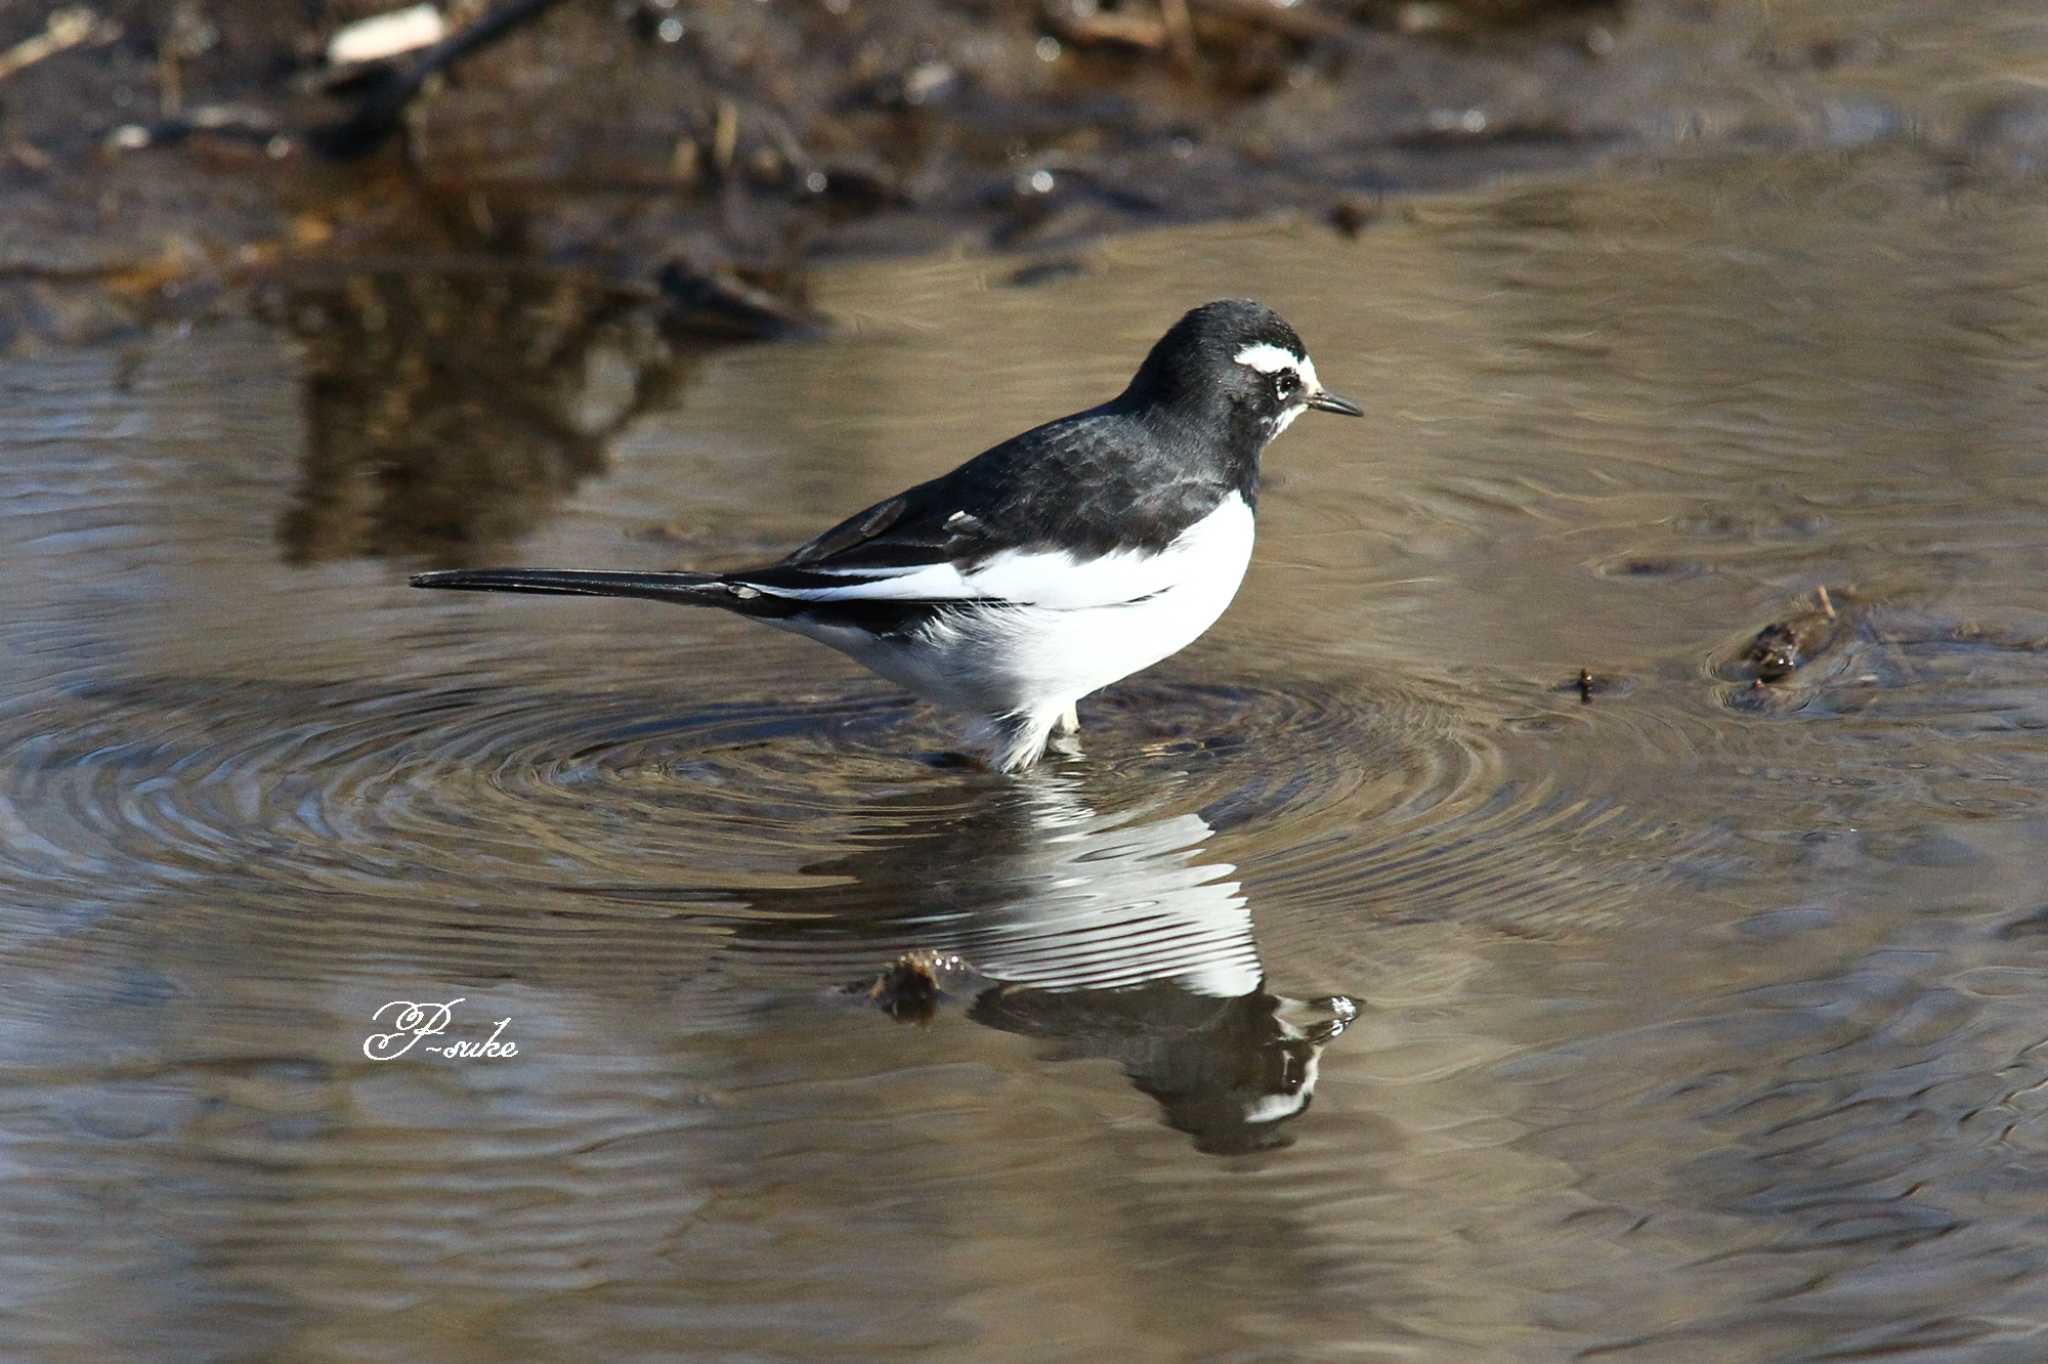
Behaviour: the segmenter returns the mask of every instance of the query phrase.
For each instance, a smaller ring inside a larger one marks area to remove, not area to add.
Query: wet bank
[[[778,332],[815,262],[980,244],[1014,255],[1022,279],[1057,277],[1106,232],[1291,210],[1356,234],[1411,194],[1665,156],[1909,144],[1970,164],[2036,174],[2048,159],[2039,20],[1997,0],[1942,5],[1684,0],[1277,4],[1262,0],[1003,3],[665,4],[577,5],[524,0],[450,7],[444,44],[338,69],[324,53],[376,6],[111,2],[53,14],[30,5],[0,12],[0,341],[14,348],[109,337],[142,320],[237,309],[248,286],[325,270],[432,264],[539,274],[636,294],[684,328]]]

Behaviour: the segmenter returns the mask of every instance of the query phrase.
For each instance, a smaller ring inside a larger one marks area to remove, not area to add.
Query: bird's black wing
[[[416,577],[417,586],[653,597],[775,619],[798,617],[886,632],[899,631],[966,603],[1081,608],[1143,599],[1165,585],[1143,565],[1214,508],[1226,490],[1185,467],[1111,404],[1034,429],[988,450],[949,473],[864,509],[771,564],[719,573],[619,574],[564,570],[462,570]]]
[[[1081,558],[1097,556],[1134,541],[1157,551],[1214,505],[1218,491],[1200,476],[1178,467],[1152,441],[1135,436],[1130,421],[1114,402],[1046,424],[997,445],[954,470],[850,516],[764,570],[735,575],[768,583],[820,572],[841,582],[865,569],[884,574],[926,565],[951,564],[966,572],[1007,550],[1065,549]]]
[[[881,570],[943,562],[970,562],[1000,548],[985,522],[957,507],[948,487],[953,475],[921,485],[870,507],[820,534],[781,560],[774,568],[848,571],[869,568]]]
[[[733,576],[768,587],[811,585],[822,574],[841,586],[869,571],[891,577],[911,568],[948,564],[967,571],[1003,551],[1044,544],[1062,512],[1080,502],[1071,487],[1071,460],[1077,436],[1094,426],[1092,411],[1053,422],[1002,442],[949,472],[863,510],[818,535],[775,564]]]

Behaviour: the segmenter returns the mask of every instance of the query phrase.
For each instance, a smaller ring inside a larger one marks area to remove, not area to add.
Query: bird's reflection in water
[[[1311,1105],[1320,1052],[1354,1017],[1355,1005],[1342,995],[1301,1003],[1269,991],[1246,899],[1229,866],[1201,860],[1211,827],[1195,813],[1148,819],[1143,811],[1104,816],[1088,805],[1073,778],[1046,771],[987,794],[969,813],[941,822],[891,819],[885,806],[876,810],[872,849],[806,869],[853,883],[754,907],[792,914],[748,922],[732,948],[770,971],[897,963],[850,986],[899,1018],[944,1020],[951,1000],[964,1001],[966,1018],[1050,1043],[1052,1059],[1110,1058],[1205,1152],[1239,1152],[1286,1144],[1285,1126]]]

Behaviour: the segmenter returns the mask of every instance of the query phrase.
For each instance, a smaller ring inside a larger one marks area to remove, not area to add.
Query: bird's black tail
[[[413,575],[410,581],[413,587],[522,593],[646,598],[666,602],[746,610],[746,604],[759,596],[750,589],[712,574],[692,572],[633,572],[520,568],[440,570]]]

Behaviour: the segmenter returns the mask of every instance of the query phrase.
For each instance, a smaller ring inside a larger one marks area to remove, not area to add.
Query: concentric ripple
[[[333,938],[447,959],[450,969],[519,970],[571,933],[582,965],[674,956],[773,938],[778,961],[794,950],[820,982],[932,938],[915,925],[1043,901],[1046,886],[1089,885],[1088,898],[1146,905],[1238,871],[1261,904],[1276,897],[1302,910],[1372,907],[1398,917],[1459,912],[1586,915],[1606,903],[1578,859],[1557,849],[1618,815],[1550,780],[1515,779],[1471,702],[1369,677],[1236,686],[1184,681],[1172,670],[1115,688],[1084,706],[1084,748],[1021,780],[995,778],[947,757],[947,718],[859,683],[800,702],[742,699],[692,706],[652,688],[588,690],[571,681],[524,680],[475,683],[489,668],[380,686],[160,677],[109,682],[74,673],[0,717],[0,813],[7,880],[83,911],[66,889],[90,880],[99,906],[181,886],[254,911],[235,931],[279,937],[278,951],[322,953]],[[1001,955],[972,932],[949,943]],[[1128,932],[1171,934],[1170,918]]]
[[[685,688],[606,685],[460,630],[416,655],[451,669],[374,684],[61,674],[56,686],[0,715],[0,823],[8,834],[0,877],[44,897],[40,951],[53,969],[182,952],[253,957],[280,987],[360,977],[384,999],[415,978],[448,983],[449,993],[517,988],[648,1000],[681,1028],[746,1034],[763,1016],[840,1017],[883,967],[913,955],[948,963],[940,988],[973,1022],[1114,1063],[1204,1150],[1249,1151],[1282,1142],[1313,1096],[1320,1054],[1352,1017],[1356,945],[1382,924],[1457,921],[1515,935],[1562,932],[1613,916],[1642,883],[1603,845],[1641,843],[1644,828],[1624,807],[1575,795],[1573,773],[1528,774],[1521,705],[1569,715],[1556,693],[1505,696],[1368,672],[1223,685],[1171,665],[1084,705],[1082,748],[1013,779],[984,773],[947,754],[948,720],[858,679],[753,700],[768,682],[733,682],[733,700],[688,703]],[[641,659],[592,659],[592,671],[620,677]],[[66,902],[69,887],[90,881],[95,899]]]

